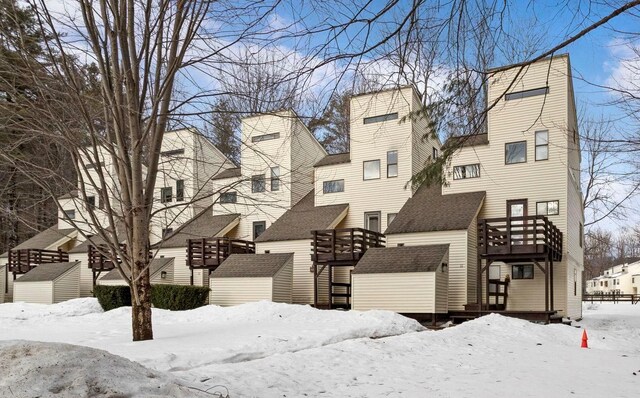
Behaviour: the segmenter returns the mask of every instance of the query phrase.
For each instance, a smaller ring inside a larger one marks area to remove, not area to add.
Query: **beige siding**
[[[449,278],[448,267],[444,272],[441,265],[435,273],[435,313],[445,313],[449,311],[448,300]],[[449,254],[447,253],[441,262],[448,264],[449,262]]]
[[[80,297],[92,297],[93,279],[93,275],[92,271],[88,266],[88,253],[70,253],[69,256],[69,262],[80,262]]]
[[[222,306],[240,305],[245,303],[263,300],[272,300],[272,278],[218,278],[212,277],[210,280],[211,291],[209,300],[210,304]]]
[[[53,300],[53,283],[49,280],[44,282],[18,282],[14,284],[14,302],[23,302],[41,304],[52,304]]]
[[[78,264],[53,281],[53,303],[58,303],[72,299],[79,298],[80,296],[80,264]]]
[[[567,296],[567,311],[566,316],[576,319],[582,317],[582,274],[584,270],[584,237],[580,237],[580,223],[584,224],[582,200],[582,195],[578,188],[578,184],[574,181],[572,176],[568,173],[567,177],[568,183],[568,224],[566,241],[568,245],[566,252],[567,276],[567,288],[566,292]],[[577,276],[577,289],[574,295],[574,276]]]
[[[172,283],[180,285],[190,285],[190,270],[186,262],[186,247],[179,247],[177,248],[173,248],[159,249],[155,257],[157,258],[166,257],[174,257],[173,268]],[[194,270],[194,285],[201,286],[205,286],[205,280],[209,274],[205,271],[199,270]]]
[[[353,285],[352,308],[356,310],[366,310],[377,309],[388,310],[403,313],[436,313],[436,290],[435,273],[421,272],[423,273],[396,273],[374,274],[353,274]]]
[[[418,233],[400,234],[387,235],[387,245],[391,247],[395,246],[399,243],[403,243],[407,246],[416,245],[443,244],[449,244],[448,299],[448,304],[449,310],[464,310],[464,305],[471,301],[475,302],[476,298],[467,296],[468,292],[467,284],[470,282],[467,280],[468,270],[468,256],[467,252],[468,248],[467,231],[449,231]]]
[[[416,174],[424,168],[427,161],[432,157],[434,148],[440,151],[441,144],[438,138],[435,138],[428,134],[428,120],[422,117],[413,121],[413,130],[412,167],[412,175]],[[413,96],[413,111],[421,109],[422,105],[418,96]]]
[[[174,284],[174,268],[173,261],[161,269],[156,272],[151,278],[151,284]],[[164,270],[166,272],[166,276],[164,279],[161,277]]]
[[[273,286],[272,301],[277,302],[292,303],[293,274],[293,257],[283,267],[273,278]]]
[[[0,266],[0,304],[5,302],[5,290],[6,286],[5,282],[6,278],[6,266]]]
[[[477,274],[478,270],[477,243],[477,217],[472,220],[472,221],[467,231],[467,300],[470,302],[476,302],[477,292]]]
[[[291,144],[291,204],[294,205],[313,188],[314,178],[314,170],[313,165],[327,154],[323,147],[321,146],[313,135],[298,118],[293,120],[293,136]]]

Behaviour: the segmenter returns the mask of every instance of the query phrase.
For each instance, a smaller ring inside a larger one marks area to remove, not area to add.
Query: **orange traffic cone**
[[[589,348],[587,343],[588,339],[587,335],[586,330],[583,330],[582,339],[581,349],[582,348]]]

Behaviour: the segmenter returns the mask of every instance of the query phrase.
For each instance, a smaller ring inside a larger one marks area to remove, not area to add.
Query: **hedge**
[[[200,307],[206,304],[207,299],[210,289],[206,287],[179,285],[153,285],[151,291],[151,297],[152,305],[156,308],[166,309],[175,311],[188,310]],[[108,311],[120,307],[132,305],[131,294],[129,286],[112,286],[98,285],[94,287],[94,295],[98,300],[104,311]]]
[[[151,295],[152,305],[156,308],[166,309],[176,311],[194,309],[205,305],[207,300],[210,289],[206,287],[182,285],[165,285],[159,284],[152,287]]]
[[[131,294],[129,286],[114,286],[98,285],[93,287],[93,293],[104,311],[108,311],[117,308],[125,306],[131,306]]]

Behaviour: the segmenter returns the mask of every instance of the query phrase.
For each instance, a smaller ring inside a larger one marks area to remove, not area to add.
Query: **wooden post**
[[[553,270],[553,259],[554,258],[550,257],[549,264],[549,273],[550,293],[550,310],[554,312],[554,284],[553,277],[554,279]],[[551,256],[550,253],[549,256]]]
[[[548,262],[548,258],[545,258],[545,311],[549,311],[549,281]]]
[[[482,260],[479,253],[478,252],[477,259],[477,271],[476,290],[477,288],[476,296],[478,307],[478,311],[482,310],[481,309],[482,303]]]
[[[313,266],[314,280],[314,307],[317,308],[318,306],[318,269],[317,264],[314,260]],[[316,234],[316,231],[314,231],[314,234]]]
[[[329,263],[328,268],[328,278],[329,304],[329,309],[333,309],[333,288],[332,283],[333,275],[333,267]]]
[[[488,259],[487,261],[486,272],[486,297],[486,301],[487,309],[489,309],[489,300],[490,302],[489,293],[489,272],[490,274],[489,270],[491,263]],[[482,304],[481,302],[481,306],[482,308]]]

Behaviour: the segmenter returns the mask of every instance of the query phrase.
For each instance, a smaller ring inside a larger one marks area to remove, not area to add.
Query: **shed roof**
[[[38,282],[53,281],[55,280],[76,266],[80,266],[80,262],[49,263],[40,265],[18,278],[15,282]]]
[[[63,229],[58,229],[56,224],[55,225],[41,232],[13,248],[13,250],[24,249],[45,249],[62,239],[67,238],[71,239],[70,235],[76,232],[75,228]],[[8,256],[8,252],[2,254],[2,257]]]
[[[404,233],[461,230],[467,229],[478,212],[483,202],[485,195],[485,191],[442,195],[442,187],[422,185],[416,192],[403,206],[395,218],[388,227],[384,234],[395,234]]]
[[[350,152],[345,152],[347,153],[331,154],[326,156],[314,164],[314,167],[318,167],[337,164],[350,163]]]
[[[440,245],[406,246],[398,247],[376,248],[368,249],[361,259],[354,268],[353,273],[358,274],[396,273],[415,272],[433,272],[437,270],[449,248],[449,244],[442,244]]]
[[[168,258],[157,258],[152,260],[150,266],[150,276],[152,276],[159,272],[168,265],[173,264],[174,258],[170,257]],[[113,269],[103,276],[100,280],[122,280],[122,278],[118,270],[119,269]]]
[[[317,230],[326,229],[335,224],[339,216],[343,214],[348,207],[348,204],[342,204],[323,206],[314,206],[314,190],[312,190],[295,205],[274,222],[270,227],[255,240],[255,242],[281,241],[306,239],[311,238],[311,230]]]
[[[162,242],[155,245],[153,247],[166,248],[186,247],[188,239],[213,237],[223,230],[233,222],[239,218],[240,214],[213,215],[211,209],[207,208],[188,221],[177,229]]]
[[[257,278],[260,277],[274,277],[293,257],[294,253],[265,253],[263,254],[233,254],[226,259],[212,274],[212,278],[251,277]]]
[[[234,168],[230,168],[222,171],[215,175],[210,179],[215,180],[216,180],[228,178],[239,177],[243,174],[241,174],[241,169],[240,167],[236,167]]]

